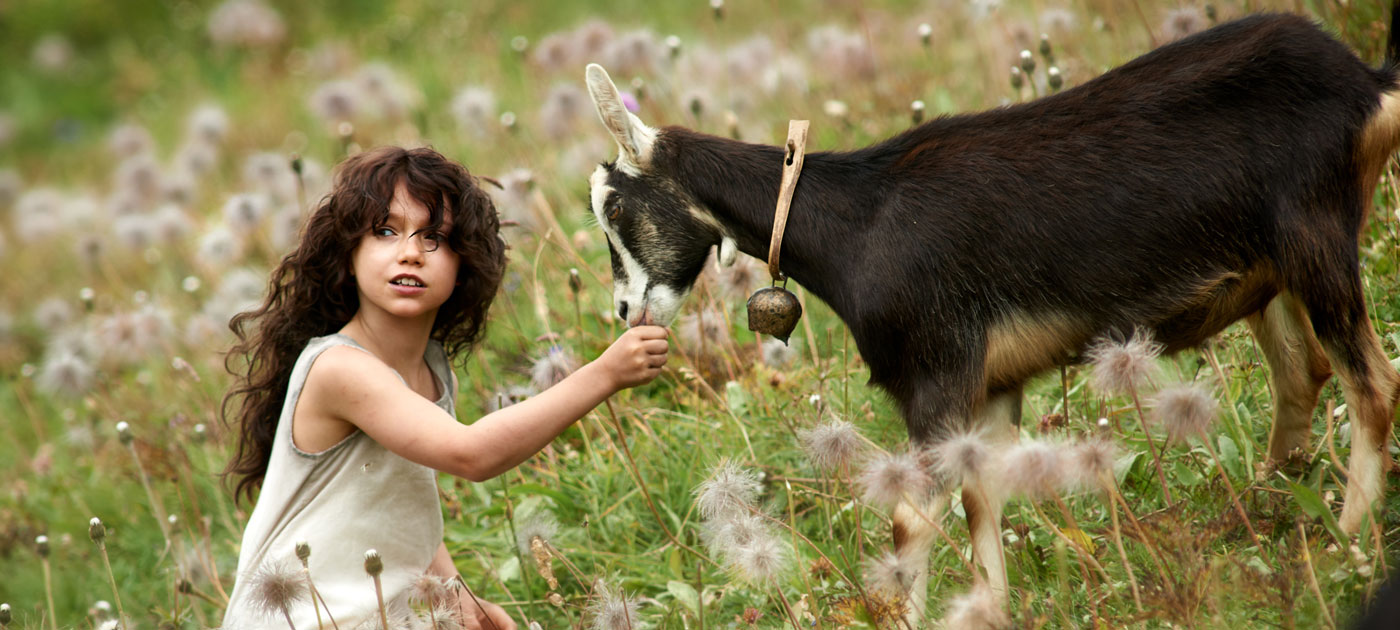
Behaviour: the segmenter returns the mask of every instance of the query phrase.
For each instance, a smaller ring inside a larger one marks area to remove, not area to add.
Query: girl
[[[224,419],[238,429],[238,448],[225,473],[237,478],[235,497],[258,497],[242,539],[237,580],[223,624],[225,629],[315,627],[321,622],[308,597],[285,610],[257,586],[280,567],[298,567],[297,543],[309,542],[311,578],[339,628],[349,630],[365,620],[378,624],[378,600],[364,567],[364,551],[375,548],[382,557],[384,602],[402,620],[411,586],[425,573],[449,580],[459,577],[445,545],[435,470],[482,482],[523,462],[612,393],[653,380],[667,359],[667,330],[653,325],[629,329],[597,359],[544,393],[464,426],[454,419],[457,382],[450,364],[480,338],[488,309],[501,281],[505,260],[494,206],[466,169],[430,149],[386,148],[358,154],[342,164],[334,189],[308,220],[298,247],[272,272],[268,297],[258,309],[235,317],[231,325],[239,340],[229,357],[247,356],[246,366],[224,401]],[[455,603],[467,628],[513,629],[515,624],[502,609],[458,588]]]

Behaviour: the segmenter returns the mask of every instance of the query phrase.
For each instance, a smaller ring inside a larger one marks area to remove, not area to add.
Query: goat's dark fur
[[[914,442],[926,443],[963,428],[992,399],[1015,396],[1028,378],[1057,364],[1076,361],[1090,341],[1148,328],[1169,352],[1198,345],[1242,317],[1277,352],[1284,403],[1306,410],[1306,418],[1287,418],[1289,428],[1270,451],[1276,457],[1307,437],[1294,426],[1310,417],[1321,382],[1336,368],[1348,388],[1348,401],[1379,445],[1387,444],[1400,379],[1386,363],[1367,317],[1360,282],[1357,243],[1381,169],[1397,144],[1396,67],[1369,68],[1346,47],[1300,16],[1262,15],[1238,20],[1159,48],[1076,88],[1025,104],[933,120],[864,150],[809,153],[797,186],[782,252],[783,271],[828,303],[848,325],[876,383],[898,401]],[[781,174],[782,150],[668,127],[658,131],[638,174],[608,168],[609,202],[622,204],[616,233],[635,257],[682,291],[694,282],[705,249],[729,235],[744,253],[765,258]],[[627,227],[670,225],[662,238]],[[714,217],[706,223],[690,207]],[[1394,31],[1387,51],[1398,49]]]

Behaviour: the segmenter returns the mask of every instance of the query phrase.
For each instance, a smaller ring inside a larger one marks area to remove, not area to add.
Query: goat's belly
[[[1149,319],[1147,326],[1153,330],[1156,340],[1164,345],[1167,353],[1200,346],[1208,339],[1233,323],[1265,308],[1279,292],[1278,275],[1271,269],[1256,266],[1242,273],[1226,273],[1211,279],[1205,279],[1199,290],[1181,300],[1179,308],[1161,319]]]

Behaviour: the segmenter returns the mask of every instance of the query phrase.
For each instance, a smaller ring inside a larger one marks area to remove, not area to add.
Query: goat
[[[1277,462],[1305,444],[1320,388],[1336,369],[1352,421],[1352,450],[1341,527],[1353,533],[1381,494],[1400,377],[1388,363],[1363,303],[1357,242],[1385,163],[1400,143],[1400,85],[1395,60],[1400,38],[1392,22],[1386,65],[1374,70],[1304,17],[1268,13],[1229,22],[1152,51],[1077,87],[1041,99],[979,113],[937,118],[861,150],[808,153],[787,224],[781,270],[828,304],[847,324],[876,384],[896,401],[915,445],[927,446],[977,424],[1010,433],[1019,421],[1023,383],[1038,373],[1080,358],[1090,342],[1146,328],[1170,353],[1198,345],[1243,318],[1264,351],[1277,397],[1268,457]],[[716,244],[722,265],[739,253],[766,257],[784,154],[783,148],[744,143],[677,127],[651,128],[625,109],[605,69],[590,64],[585,81],[602,120],[620,148],[616,162],[600,165],[590,177],[590,205],[609,241],[617,314],[630,325],[670,322]],[[976,488],[962,488],[974,553],[996,593],[1004,598],[1007,586],[999,527],[1001,507]],[[916,505],[904,504],[894,510],[896,551],[927,555],[934,537]],[[914,582],[911,615],[923,616],[927,576]]]

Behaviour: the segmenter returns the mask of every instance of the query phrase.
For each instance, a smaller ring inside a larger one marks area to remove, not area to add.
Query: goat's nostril
[[[619,307],[619,314],[620,318],[625,322],[627,321],[628,305],[625,301]]]

